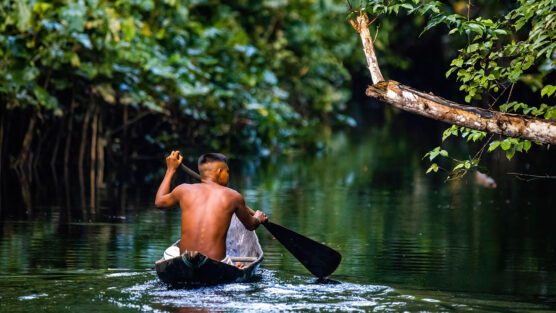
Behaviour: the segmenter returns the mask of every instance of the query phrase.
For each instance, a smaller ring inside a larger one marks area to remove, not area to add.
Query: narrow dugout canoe
[[[226,253],[234,263],[240,262],[246,266],[242,269],[209,258],[201,254],[189,254],[179,255],[179,240],[165,251],[164,257],[155,263],[155,267],[160,280],[171,285],[211,285],[238,282],[243,282],[249,279],[254,275],[260,264],[263,258],[263,252],[256,235],[254,231],[248,231],[237,218],[234,213],[228,232],[226,243]]]

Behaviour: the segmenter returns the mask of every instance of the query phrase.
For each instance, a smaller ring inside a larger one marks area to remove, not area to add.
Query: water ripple
[[[143,311],[166,312],[198,311],[203,312],[297,312],[301,311],[324,312],[362,312],[378,310],[385,311],[416,310],[437,310],[442,309],[439,300],[431,299],[416,300],[413,296],[400,294],[390,287],[379,285],[368,285],[346,282],[316,283],[312,277],[302,276],[277,277],[280,273],[272,270],[262,269],[259,276],[251,283],[221,285],[217,286],[179,289],[172,289],[154,279],[139,283],[122,290],[121,297],[109,301],[120,306]],[[146,302],[150,305],[140,305]]]

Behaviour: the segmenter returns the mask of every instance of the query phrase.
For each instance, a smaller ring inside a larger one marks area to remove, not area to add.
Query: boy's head
[[[218,153],[208,153],[200,156],[198,162],[198,168],[200,175],[202,179],[212,179],[219,184],[225,186],[228,184],[229,177],[228,170],[227,159],[225,155]]]

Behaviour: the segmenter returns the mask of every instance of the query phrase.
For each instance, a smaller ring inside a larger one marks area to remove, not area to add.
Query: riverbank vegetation
[[[267,153],[305,144],[314,145],[323,128],[336,124],[354,124],[353,120],[342,113],[350,96],[349,73],[343,63],[355,60],[353,47],[357,47],[357,39],[351,37],[348,25],[330,28],[330,24],[341,24],[345,17],[345,4],[328,1],[271,1],[174,1],[170,0],[130,1],[37,1],[17,0],[0,3],[0,53],[0,92],[1,112],[0,131],[1,167],[11,166],[21,171],[28,171],[39,164],[49,164],[58,168],[77,165],[81,172],[85,167],[102,174],[105,165],[127,163],[130,159],[158,157],[172,147],[183,149],[210,149],[234,154]]]
[[[92,208],[98,195],[95,187],[116,186],[125,195],[126,184],[151,183],[156,180],[164,152],[180,148],[189,163],[199,151],[216,150],[235,156],[276,154],[291,150],[313,151],[326,146],[327,136],[336,127],[384,123],[399,126],[398,111],[365,96],[365,90],[372,81],[367,69],[360,39],[345,18],[349,13],[346,1],[335,0],[309,1],[226,1],[208,0],[190,1],[154,0],[116,2],[100,0],[45,1],[14,0],[0,2],[0,50],[0,161],[0,176],[4,182],[18,181],[27,212],[31,206],[32,187],[41,181],[36,169],[47,171],[54,184],[63,182],[71,186],[78,178],[82,208],[87,194]],[[354,4],[351,18],[363,11],[370,17],[370,30],[384,77],[392,77],[407,85],[462,103],[485,108],[554,119],[554,14],[550,9],[551,1],[535,2],[498,3],[487,0],[435,2],[377,0]],[[529,141],[489,134],[448,124],[442,147],[430,147],[431,172],[444,168],[451,174],[463,173],[477,167],[489,148],[513,156],[515,152],[542,149]],[[441,123],[428,123],[423,136],[442,136]],[[0,189],[0,203],[6,203],[1,196],[11,193],[4,183]],[[63,172],[63,179],[55,178]]]

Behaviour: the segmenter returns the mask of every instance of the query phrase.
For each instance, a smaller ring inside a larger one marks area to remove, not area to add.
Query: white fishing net
[[[232,217],[231,223],[228,231],[226,243],[226,254],[231,257],[258,257],[262,254],[262,250],[259,243],[258,238],[255,232],[247,230],[235,214]]]

